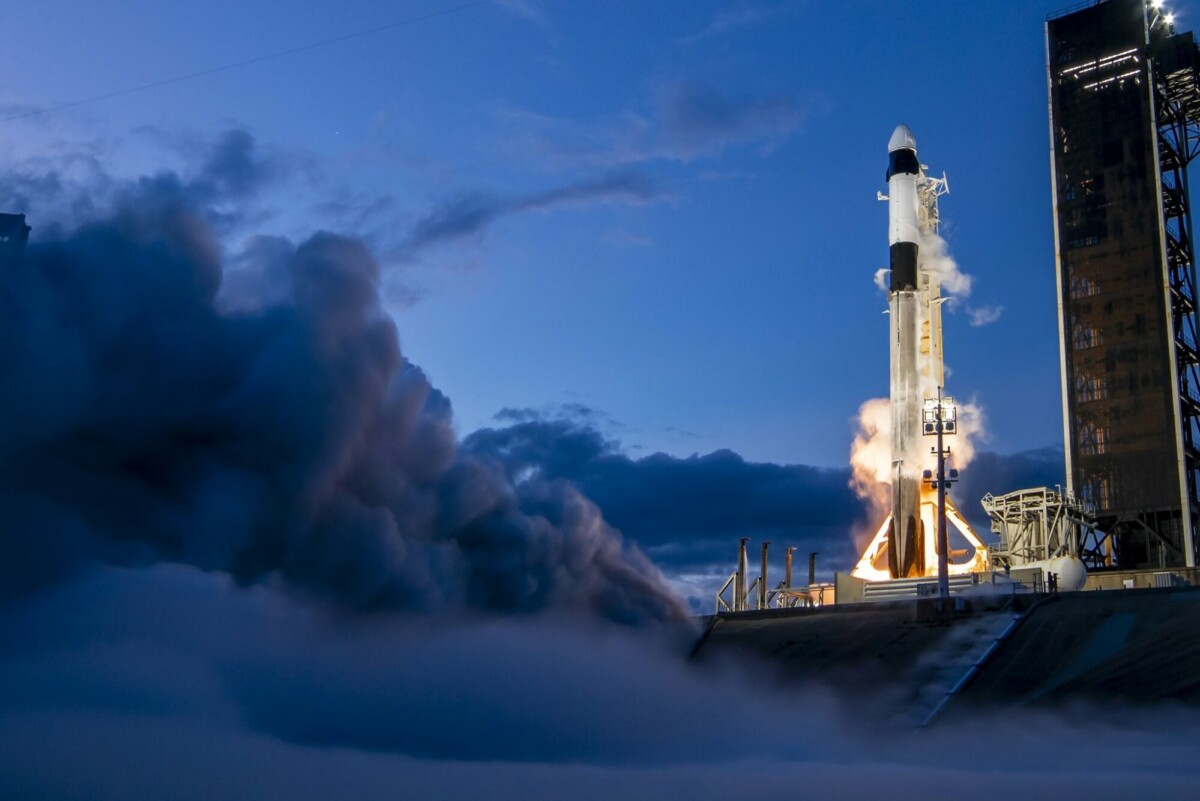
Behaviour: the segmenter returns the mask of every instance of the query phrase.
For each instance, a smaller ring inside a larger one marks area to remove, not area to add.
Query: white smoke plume
[[[890,272],[890,268],[879,268],[874,275],[874,282],[876,287],[882,292],[887,292],[889,288],[888,284]]]
[[[874,518],[884,515],[890,510],[891,496],[890,488],[891,476],[891,406],[888,398],[873,398],[860,405],[857,421],[857,429],[851,447],[851,488],[868,506]]]
[[[889,398],[873,398],[861,404],[856,420],[856,430],[852,441],[850,459],[851,471],[850,486],[869,510],[869,527],[876,527],[891,510],[893,468],[891,407]],[[965,402],[956,402],[957,434],[945,435],[945,443],[950,451],[949,465],[957,469],[964,469],[974,460],[979,445],[988,440],[985,414],[982,406],[974,398]],[[928,460],[925,469],[935,469],[935,459],[924,446],[925,442],[919,439],[916,446],[924,452],[904,454],[905,463],[920,464],[922,459]],[[855,540],[874,532],[855,530]]]
[[[973,281],[971,276],[961,271],[956,261],[949,255],[947,242],[937,234],[932,232],[923,232],[919,246],[921,269],[933,273],[939,282],[944,296],[949,296],[952,302],[970,295]]]
[[[1003,313],[1005,307],[997,305],[984,305],[984,306],[972,308],[969,306],[967,310],[970,317],[970,325],[973,327],[982,327],[998,321]]]
[[[973,398],[964,402],[956,402],[957,418],[957,434],[947,437],[947,442],[951,450],[950,462],[955,468],[962,469],[968,466],[974,459],[979,445],[989,440],[989,435],[986,429],[986,417],[983,407]]]

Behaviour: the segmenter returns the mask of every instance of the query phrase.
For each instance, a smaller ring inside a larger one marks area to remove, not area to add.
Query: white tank
[[[1079,591],[1083,589],[1086,582],[1087,572],[1085,565],[1077,556],[1067,555],[1051,560],[1049,572],[1058,574],[1058,590],[1063,591]]]
[[[1041,560],[1018,565],[1014,565],[1014,569],[1023,570],[1033,568],[1040,568],[1046,578],[1048,586],[1048,574],[1055,573],[1058,577],[1057,589],[1061,592],[1081,591],[1086,583],[1087,573],[1085,565],[1076,556],[1067,555],[1048,560]]]

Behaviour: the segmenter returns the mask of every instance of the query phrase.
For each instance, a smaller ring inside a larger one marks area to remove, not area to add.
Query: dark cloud
[[[528,155],[553,167],[617,168],[657,161],[691,161],[716,158],[731,148],[754,146],[764,154],[781,145],[799,130],[808,113],[808,104],[788,94],[760,97],[740,96],[697,81],[673,81],[657,86],[650,111],[628,110],[608,118],[589,122],[558,119],[526,112],[508,111],[504,121],[516,127],[516,141]]]
[[[265,176],[249,155],[250,139],[227,137],[189,181],[169,172],[114,189],[111,213],[37,237],[20,263],[8,264],[0,295],[0,347],[8,355],[0,366],[0,412],[9,423],[0,435],[0,493],[8,519],[0,539],[7,557],[0,569],[3,595],[24,593],[93,561],[129,564],[175,561],[227,572],[244,584],[280,580],[311,597],[354,609],[469,608],[521,612],[551,608],[580,610],[627,622],[676,616],[682,609],[646,556],[626,544],[574,485],[550,478],[514,483],[490,463],[458,449],[448,400],[401,354],[394,324],[380,307],[380,267],[362,241],[322,232],[298,243],[262,238],[240,255],[242,271],[267,276],[274,293],[217,301],[226,265],[208,200],[249,192]]]
[[[527,407],[523,408],[503,407],[492,418],[499,422],[518,423],[539,421],[547,418],[574,421],[584,424],[592,424],[602,421],[610,424],[613,422],[607,413],[579,402],[570,402],[549,405],[536,409]]]
[[[793,545],[805,552],[815,550],[847,562],[854,553],[850,531],[863,521],[864,509],[849,487],[849,471],[751,462],[728,450],[680,458],[658,453],[635,460],[583,419],[540,419],[530,410],[504,415],[514,423],[502,429],[482,429],[464,439],[464,450],[499,461],[513,480],[528,475],[569,480],[601,507],[606,519],[653,554],[658,562],[674,570],[693,569],[719,562],[733,566],[739,536],[771,540],[782,546]]]
[[[264,156],[255,139],[249,132],[241,129],[232,129],[221,135],[205,154],[195,182],[196,188],[206,190],[212,198],[221,198],[231,200],[241,200],[254,193],[262,186],[270,181],[280,166],[275,159]]]
[[[768,146],[783,140],[797,130],[804,117],[802,106],[792,98],[782,97],[742,100],[732,98],[707,85],[687,82],[671,85],[664,90],[660,108],[661,141],[665,152],[679,158],[692,158],[715,153],[729,146],[754,142]]]
[[[547,209],[565,205],[620,202],[635,204],[650,202],[661,196],[660,190],[646,177],[635,173],[625,172],[606,176],[596,180],[578,182],[535,193],[506,198],[480,193],[466,193],[452,199],[436,208],[414,225],[404,250],[411,255],[426,247],[479,234],[499,217],[530,211]]]
[[[13,102],[12,101],[0,103],[0,121],[11,121],[40,114],[44,110],[40,107],[31,103]]]
[[[98,220],[116,206],[132,211],[145,197],[171,198],[171,202],[183,203],[223,234],[244,223],[261,221],[265,214],[248,203],[266,189],[294,175],[302,160],[266,151],[247,130],[234,128],[208,139],[174,137],[158,131],[142,131],[143,138],[158,145],[166,145],[186,163],[181,171],[165,170],[130,181],[115,177],[106,166],[111,154],[102,146],[76,149],[70,152],[37,157],[11,165],[0,173],[0,208],[25,212],[38,222],[39,237],[64,235],[70,229]]]
[[[26,213],[41,217],[44,222],[40,227],[45,229],[45,223],[56,225],[92,218],[100,207],[111,198],[116,183],[104,167],[103,157],[99,150],[80,147],[69,153],[36,157],[10,165],[0,172],[0,202],[6,211]]]

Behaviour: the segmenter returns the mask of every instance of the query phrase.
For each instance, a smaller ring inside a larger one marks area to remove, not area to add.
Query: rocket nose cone
[[[888,153],[903,149],[907,149],[916,150],[916,144],[915,139],[911,131],[907,125],[901,124],[896,127],[889,140],[888,147]]]

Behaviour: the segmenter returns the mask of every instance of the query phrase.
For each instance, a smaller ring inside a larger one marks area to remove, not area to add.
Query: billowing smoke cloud
[[[858,497],[866,503],[873,519],[881,518],[891,511],[892,451],[891,432],[892,428],[890,400],[886,398],[875,398],[862,403],[857,418],[857,428],[851,446],[851,486]]]
[[[549,618],[434,621],[386,615],[349,619],[297,604],[269,587],[236,588],[223,576],[186,567],[161,565],[137,570],[102,568],[0,610],[0,788],[6,798],[113,799],[396,798],[397,791],[427,799],[492,798],[566,797],[728,799],[752,784],[768,798],[785,798],[799,787],[830,798],[872,799],[890,782],[889,799],[928,799],[931,787],[970,787],[975,799],[1188,798],[1200,774],[1193,755],[1197,726],[1193,709],[1160,708],[1119,712],[1119,725],[1085,707],[993,717],[982,715],[917,733],[886,718],[890,708],[856,698],[846,702],[798,680],[783,685],[745,659],[720,671],[686,665],[678,643],[661,631],[594,626]],[[1001,753],[1001,761],[978,760],[981,753]]]
[[[951,465],[961,470],[971,465],[974,461],[980,445],[988,440],[989,436],[986,429],[986,415],[982,406],[974,398],[967,400],[956,400],[955,404],[957,419],[956,434],[945,439],[951,451],[949,459]]]
[[[361,241],[323,232],[300,242],[254,239],[237,257],[241,272],[271,277],[275,294],[218,303],[226,263],[211,207],[253,191],[257,174],[243,158],[244,142],[224,141],[191,180],[166,173],[114,189],[111,205],[82,223],[57,227],[35,220],[42,233],[0,283],[0,417],[0,497],[6,510],[0,592],[11,596],[43,585],[93,561],[128,565],[175,561],[227,573],[243,584],[274,582],[351,609],[455,608],[528,612],[548,608],[580,610],[627,622],[677,617],[683,609],[651,562],[605,522],[596,506],[566,481],[534,479],[514,484],[495,461],[458,450],[449,402],[401,352],[394,323],[380,308],[380,267]]]
[[[866,504],[873,525],[877,525],[891,510],[891,483],[893,479],[891,406],[888,398],[875,398],[862,403],[856,419],[856,430],[852,441],[850,458],[851,470],[849,483],[857,497]],[[971,465],[975,458],[980,443],[987,441],[986,418],[982,406],[973,400],[956,401],[957,433],[945,436],[946,444],[950,449],[949,465],[961,470]],[[856,539],[867,531],[855,528]],[[926,458],[927,454],[923,449],[919,457]]]

